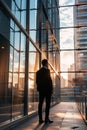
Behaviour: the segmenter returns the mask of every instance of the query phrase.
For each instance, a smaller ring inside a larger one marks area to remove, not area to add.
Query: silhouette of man
[[[42,116],[42,108],[44,100],[44,98],[46,102],[45,115],[45,123],[50,123],[54,122],[50,120],[49,117],[49,112],[51,100],[52,90],[53,92],[52,80],[50,74],[50,70],[48,68],[48,63],[47,59],[43,59],[42,62],[42,66],[36,73],[36,78],[37,90],[39,93],[39,100],[38,109],[39,119],[39,123],[43,123],[44,122]]]

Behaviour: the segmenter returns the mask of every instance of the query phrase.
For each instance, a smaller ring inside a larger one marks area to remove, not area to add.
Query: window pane
[[[25,72],[25,52],[21,52],[23,53],[20,53],[20,72]]]
[[[61,29],[60,32],[60,49],[74,49],[74,31],[71,27],[70,29]],[[67,36],[67,34],[68,34],[68,35]]]
[[[60,6],[69,5],[73,5],[75,2],[75,0],[59,0],[59,4]]]
[[[14,48],[10,47],[10,53],[9,66],[9,71],[11,71],[12,73],[13,63],[13,49]]]
[[[30,0],[30,9],[35,8],[37,8],[37,0]]]
[[[19,50],[20,38],[20,33],[19,32],[15,32],[15,47],[18,51]]]
[[[26,36],[22,33],[21,34],[21,49],[20,47],[21,51],[25,51],[26,40]]]
[[[69,27],[73,26],[73,7],[63,7],[59,9],[60,17],[60,27]]]
[[[16,72],[17,71],[18,72],[19,58],[19,53],[16,51],[14,51],[14,71]]]
[[[25,29],[26,27],[26,11],[22,11],[21,16],[21,24]]]
[[[36,29],[36,17],[37,19],[36,15],[36,13],[37,15],[36,10],[32,10],[34,11],[30,11],[30,29]],[[32,25],[32,23],[33,23],[33,24]]]
[[[74,51],[62,51],[60,54],[60,70],[63,71],[68,71],[70,67],[73,72],[74,70]]]

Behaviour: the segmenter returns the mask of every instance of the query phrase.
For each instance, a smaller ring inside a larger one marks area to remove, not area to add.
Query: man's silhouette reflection
[[[42,109],[44,100],[44,98],[46,102],[45,115],[45,123],[50,123],[54,122],[50,120],[49,117],[49,112],[51,99],[52,91],[53,91],[52,80],[50,74],[50,70],[48,68],[48,63],[47,59],[43,59],[42,62],[42,66],[36,73],[36,78],[37,90],[39,93],[39,100],[38,109],[39,119],[39,123],[43,123],[44,122],[42,116]]]

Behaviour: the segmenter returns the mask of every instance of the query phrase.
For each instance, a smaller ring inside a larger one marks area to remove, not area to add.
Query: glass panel
[[[14,51],[14,71],[16,72],[17,71],[18,72],[19,58],[19,53],[16,51]]]
[[[20,10],[21,1],[22,0],[15,0],[16,5]]]
[[[10,31],[10,37],[11,45],[15,44],[14,43],[14,34],[15,34],[13,30],[11,28]]]
[[[22,5],[22,9],[26,9],[26,0],[21,0]]]
[[[24,73],[20,73],[19,78],[19,89],[18,87],[19,91],[22,91],[19,93],[23,95],[19,95],[22,96],[23,99],[24,93],[23,94],[24,90],[24,86],[25,74]],[[22,92],[23,93],[21,93],[21,92]],[[22,97],[20,97],[20,98],[21,98]],[[24,100],[22,100],[22,101],[23,101]]]
[[[25,29],[26,27],[26,11],[22,11],[21,16],[21,24]]]
[[[31,12],[30,10],[30,29],[36,29],[36,17],[37,19],[36,15],[36,13],[37,15],[36,10],[32,10]],[[32,25],[32,23],[33,23],[33,24]]]
[[[10,21],[10,25],[13,32],[15,32],[13,30],[15,26],[15,25],[12,19]]]
[[[20,55],[20,72],[25,72],[25,52],[21,52]]]
[[[37,7],[37,0],[32,1],[34,0],[30,0],[30,9],[38,8]]]
[[[60,6],[69,5],[73,5],[75,2],[75,0],[65,0],[67,1],[63,0],[59,0],[59,4]]]
[[[37,63],[37,58],[39,58],[35,56],[37,56],[37,53],[33,53],[35,52],[29,54],[29,71],[32,72],[36,72],[37,67],[38,67],[36,63]]]
[[[32,43],[29,43],[29,51],[35,51],[36,53],[36,50]]]
[[[19,32],[15,32],[15,47],[18,51],[19,50],[20,38],[20,33]]]
[[[60,64],[61,62],[60,70],[63,71],[67,71],[71,68],[72,71],[74,71],[74,52],[72,51],[64,51],[60,53]]]
[[[13,82],[12,95],[13,100],[12,111],[12,116],[17,118],[19,116],[23,114],[23,91],[22,86],[25,87],[22,85],[20,89],[21,82],[22,84],[24,81],[20,76],[19,81],[18,83],[18,74],[13,74]]]
[[[29,79],[29,114],[33,113],[33,112],[37,111],[38,106],[37,108],[38,102],[37,89],[36,90],[35,79],[35,73],[32,73],[28,75],[30,76]]]
[[[21,14],[18,7],[15,6],[15,14],[14,14],[18,21],[20,22],[20,19],[21,15],[19,14]]]
[[[26,40],[26,36],[22,33],[21,34],[21,49],[20,47],[21,51],[25,51]]]
[[[69,27],[73,26],[73,7],[63,7],[59,9],[60,17],[60,27],[64,27],[68,26]]]
[[[60,32],[60,49],[74,49],[74,31],[71,27],[70,29],[61,29]],[[68,35],[67,36],[67,34],[68,34]]]
[[[30,37],[34,40],[32,41],[36,42],[36,34],[37,36],[36,31],[30,31]]]
[[[9,66],[9,71],[11,71],[12,73],[13,65],[13,49],[14,48],[10,47],[10,53]]]
[[[33,111],[34,112],[38,110],[35,108],[39,108],[37,106],[38,100],[38,98],[36,86],[35,80],[36,82],[35,78],[36,72],[39,68],[39,54],[36,50],[34,46],[31,44],[30,43],[29,54],[29,72],[28,87],[29,93],[28,97],[29,101],[29,113],[30,115]]]

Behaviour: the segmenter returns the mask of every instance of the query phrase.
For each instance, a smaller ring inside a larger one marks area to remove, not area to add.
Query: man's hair
[[[43,67],[44,66],[48,65],[48,63],[47,59],[43,59],[42,62]]]

